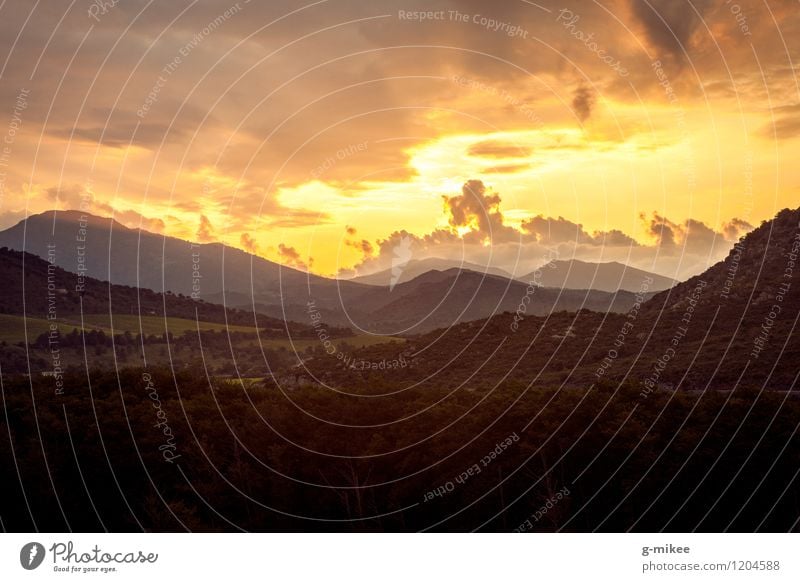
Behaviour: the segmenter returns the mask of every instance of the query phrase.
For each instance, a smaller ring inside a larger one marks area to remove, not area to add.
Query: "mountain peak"
[[[110,217],[105,217],[79,210],[70,209],[68,210],[57,210],[53,209],[39,213],[30,215],[25,219],[21,220],[14,228],[20,227],[25,223],[37,223],[52,222],[73,223],[77,224],[84,223],[86,226],[108,228],[112,224],[114,230],[131,230],[120,222]]]
[[[589,262],[579,259],[567,259],[553,260],[536,270],[520,278],[525,281],[537,281],[541,286],[568,289],[592,289],[610,292],[622,290],[638,292],[644,281],[653,280],[648,285],[648,291],[660,291],[671,288],[677,283],[674,279],[633,267],[616,261],[604,262]]]

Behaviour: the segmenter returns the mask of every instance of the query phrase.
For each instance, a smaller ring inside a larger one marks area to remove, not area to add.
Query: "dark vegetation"
[[[533,531],[620,531],[624,530],[781,531],[796,529],[800,506],[796,480],[800,459],[797,425],[800,404],[785,395],[739,390],[729,395],[712,392],[701,395],[659,393],[642,402],[635,388],[579,390],[528,389],[512,381],[492,390],[409,389],[382,399],[379,407],[371,399],[344,395],[314,386],[284,391],[277,387],[249,387],[185,372],[127,370],[66,378],[64,395],[56,397],[47,378],[5,380],[3,394],[5,411],[0,430],[12,440],[0,439],[0,459],[6,486],[0,511],[7,530],[81,531],[146,529],[158,531],[279,530],[324,531],[459,530],[511,531],[529,520]],[[152,382],[172,435],[177,458],[167,463],[160,449],[168,442],[157,417],[147,378]],[[531,516],[564,486],[571,493],[537,521]],[[520,437],[485,465],[481,461],[512,434]],[[459,481],[455,479],[477,464],[481,471]],[[429,493],[441,487],[452,489],[440,495]]]

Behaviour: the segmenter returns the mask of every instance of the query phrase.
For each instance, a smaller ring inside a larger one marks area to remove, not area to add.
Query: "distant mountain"
[[[627,292],[612,293],[590,290],[563,290],[539,287],[531,288],[526,284],[505,277],[486,275],[469,270],[451,269],[444,271],[430,271],[390,290],[384,286],[359,297],[359,305],[372,313],[366,320],[377,330],[412,333],[446,327],[459,322],[474,320],[508,311],[524,310],[528,315],[545,315],[552,312],[585,309],[602,312],[619,312],[627,310],[635,301],[635,294]]]
[[[312,337],[316,335],[311,326],[294,323],[285,324],[284,321],[263,315],[236,309],[227,309],[223,306],[170,293],[162,294],[150,290],[110,284],[88,277],[80,277],[29,253],[0,248],[0,303],[0,314],[32,317],[53,320],[70,316],[70,320],[78,320],[80,315],[94,314],[135,315],[179,318],[242,326],[259,327],[269,331],[268,337],[283,336],[290,332],[293,337]],[[334,330],[339,335],[347,335],[346,330]]]
[[[634,294],[626,291],[612,293],[590,290],[564,290],[544,288],[533,289],[518,281],[496,276],[486,276],[469,270],[451,269],[446,271],[431,271],[393,288],[370,286],[366,292],[359,290],[355,293],[342,289],[339,308],[330,308],[326,302],[316,303],[324,321],[336,326],[347,325],[368,332],[380,334],[417,334],[508,311],[524,310],[528,315],[543,315],[556,311],[571,311],[586,309],[602,312],[624,312],[637,300]],[[267,305],[259,302],[256,309],[273,317],[284,317],[299,322],[308,317],[306,305]],[[645,294],[645,299],[652,295]]]
[[[412,260],[404,264],[399,264],[394,268],[381,271],[349,279],[349,281],[376,286],[393,286],[400,283],[404,283],[431,271],[446,271],[452,269],[470,270],[480,274],[488,274],[508,278],[512,278],[511,274],[500,268],[485,266],[464,261],[460,261],[437,258],[428,258],[417,260]]]
[[[41,257],[53,256],[56,264],[66,270],[113,283],[176,293],[202,299],[219,295],[222,291],[242,293],[280,302],[280,298],[300,293],[307,296],[309,288],[324,287],[335,289],[338,282],[293,269],[218,243],[194,244],[183,240],[138,229],[129,229],[117,221],[75,211],[49,212],[31,216],[9,229],[0,233],[0,247],[26,251]]]
[[[539,288],[530,293],[526,283],[509,279],[507,273],[485,275],[468,269],[429,270],[414,278],[383,286],[330,279],[298,271],[219,243],[195,244],[175,238],[126,227],[114,220],[74,212],[51,212],[32,216],[0,234],[0,245],[48,258],[67,271],[122,285],[178,294],[252,312],[256,311],[278,319],[311,324],[310,303],[326,325],[360,329],[380,334],[421,333],[463,321],[484,318],[496,313],[525,309],[528,314],[546,314],[552,311],[586,309],[601,311],[625,311],[635,302],[634,294],[626,291],[617,294],[594,290],[549,289]],[[421,261],[410,270],[434,264]]]
[[[798,390],[800,351],[800,209],[783,211],[741,239],[725,259],[703,273],[634,305],[624,313],[600,313],[596,305],[579,311],[574,304],[564,305],[570,311],[553,311],[542,316],[538,308],[530,309],[516,327],[512,313],[456,324],[444,333],[437,331],[411,339],[407,348],[413,365],[403,372],[401,387],[414,384],[433,374],[445,385],[495,386],[505,378],[540,387],[595,387],[621,391],[643,403],[652,392],[670,390]],[[370,374],[355,377],[322,359],[311,370],[333,384],[370,383]],[[357,351],[352,357],[374,362],[391,355],[389,347],[375,346]],[[622,311],[620,302],[607,311]]]
[[[672,287],[678,282],[673,279],[622,264],[618,262],[594,263],[573,259],[551,261],[542,267],[518,279],[526,282],[535,281],[546,287],[569,289],[592,289],[610,292],[621,290],[636,292],[641,286],[643,281],[648,277],[652,279],[651,291],[662,291]]]

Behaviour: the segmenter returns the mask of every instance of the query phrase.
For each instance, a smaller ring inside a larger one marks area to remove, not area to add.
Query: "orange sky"
[[[399,236],[412,237],[414,255],[459,258],[526,272],[551,256],[624,261],[680,278],[697,272],[722,257],[738,235],[800,199],[800,87],[796,76],[800,53],[800,11],[795,1],[739,1],[735,12],[725,0],[683,1],[540,2],[459,0],[426,2],[321,2],[306,7],[290,2],[172,2],[144,8],[145,2],[122,2],[104,11],[38,5],[15,0],[0,8],[2,59],[0,94],[0,226],[7,227],[29,214],[52,208],[79,208],[83,197],[92,212],[115,216],[121,223],[194,240],[217,240],[323,274],[363,272],[387,267]]]

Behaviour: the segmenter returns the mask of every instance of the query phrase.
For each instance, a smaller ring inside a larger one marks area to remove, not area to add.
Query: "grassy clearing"
[[[0,314],[0,341],[12,344],[25,340],[26,322],[27,324],[27,335],[30,341],[34,341],[40,334],[45,333],[49,330],[49,323],[46,319],[26,318],[19,316]]]
[[[135,335],[141,333],[148,335],[161,335],[167,330],[179,337],[186,331],[196,332],[198,325],[201,330],[225,330],[226,326],[222,323],[202,322],[178,318],[164,318],[156,316],[114,315],[113,320],[106,314],[86,314],[83,318],[84,323],[82,327],[80,315],[57,319],[61,334],[69,334],[73,329],[100,330],[109,335],[123,334],[127,331]],[[34,341],[39,335],[48,331],[50,322],[46,319],[0,314],[0,341],[11,343],[25,341],[26,323],[28,341]],[[232,331],[255,332],[255,327],[230,325],[226,327]]]
[[[114,315],[112,321],[107,314],[86,314],[83,319],[86,330],[103,330],[107,335],[129,332],[134,335],[141,333],[148,335],[162,335],[166,329],[178,337],[187,331],[194,332],[198,327],[202,330],[224,331],[226,327],[223,323],[201,322],[178,318],[164,318],[156,316]],[[12,344],[25,341],[26,323],[28,341],[33,342],[40,334],[48,332],[50,323],[47,319],[0,314],[0,340]],[[289,350],[304,351],[308,346],[313,348],[321,344],[317,338],[297,340],[271,339],[262,339],[262,345],[266,348],[277,349],[283,347]],[[368,335],[359,335],[348,338],[334,340],[334,344],[339,348],[344,342],[356,348],[395,341],[400,342],[404,341],[390,336]],[[81,329],[80,315],[57,320],[61,334],[68,334],[74,329]],[[257,332],[254,327],[232,325],[227,327],[230,331]]]

